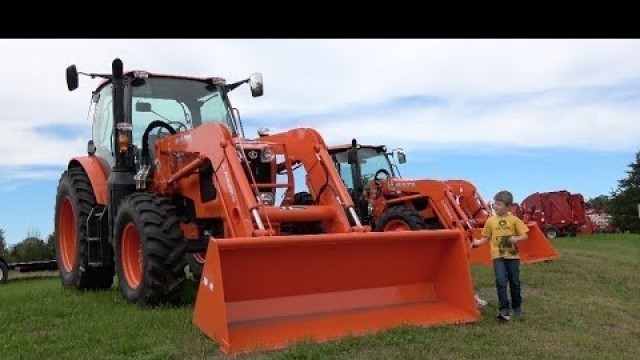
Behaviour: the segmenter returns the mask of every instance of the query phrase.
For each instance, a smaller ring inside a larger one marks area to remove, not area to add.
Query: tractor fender
[[[108,197],[107,186],[107,176],[100,162],[99,156],[83,156],[81,157],[76,157],[71,160],[68,165],[68,169],[80,167],[86,172],[90,180],[95,196],[97,203],[106,206]]]

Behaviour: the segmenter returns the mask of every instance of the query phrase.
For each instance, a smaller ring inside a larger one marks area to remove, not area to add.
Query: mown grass
[[[476,288],[491,304],[482,310],[484,318],[477,324],[425,328],[405,327],[368,336],[347,338],[321,344],[301,343],[286,350],[245,355],[238,358],[281,359],[448,359],[536,358],[541,359],[639,359],[640,353],[640,235],[612,234],[555,239],[553,243],[561,257],[555,262],[527,265],[521,268],[525,315],[522,320],[500,324],[494,317],[497,306],[492,269],[476,266],[472,268]],[[191,322],[193,307],[145,309],[125,303],[116,289],[100,292],[80,292],[63,289],[58,278],[32,277],[12,281],[0,287],[0,359],[204,359],[221,358],[216,345],[202,334]],[[185,298],[191,305],[195,297],[196,283],[190,283]]]

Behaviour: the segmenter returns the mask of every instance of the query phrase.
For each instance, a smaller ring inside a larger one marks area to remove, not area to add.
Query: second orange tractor
[[[491,213],[491,209],[470,182],[459,180],[403,179],[393,158],[394,154],[400,164],[406,163],[406,154],[400,149],[388,153],[386,146],[359,145],[354,138],[352,144],[331,147],[329,151],[362,219],[376,231],[403,231],[429,229],[457,229],[462,231],[470,246],[471,240],[480,238],[483,226]],[[557,253],[549,241],[534,222],[529,222],[529,239],[519,245],[522,263],[532,263],[551,260],[557,257]],[[487,244],[480,247],[470,249],[469,257],[471,262],[486,265],[492,264]]]

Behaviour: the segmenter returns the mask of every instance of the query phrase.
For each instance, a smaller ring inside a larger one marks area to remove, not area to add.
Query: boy
[[[474,239],[472,243],[474,247],[480,246],[490,240],[490,248],[496,279],[496,287],[500,306],[497,318],[506,321],[510,320],[510,304],[513,311],[513,315],[518,318],[522,313],[522,301],[520,292],[519,267],[520,262],[517,243],[528,239],[528,227],[517,217],[509,213],[507,207],[513,204],[513,195],[507,191],[500,191],[494,197],[494,207],[495,215],[491,216],[486,222],[483,230],[481,239]],[[511,295],[511,305],[507,294],[507,282],[509,286]]]

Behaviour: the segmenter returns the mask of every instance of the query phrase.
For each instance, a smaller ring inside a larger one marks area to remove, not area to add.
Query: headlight
[[[265,148],[261,153],[260,158],[263,163],[268,163],[275,159],[275,154],[273,150],[269,148]]]
[[[261,192],[258,198],[258,199],[261,204],[268,205],[274,205],[274,194],[270,192]]]

